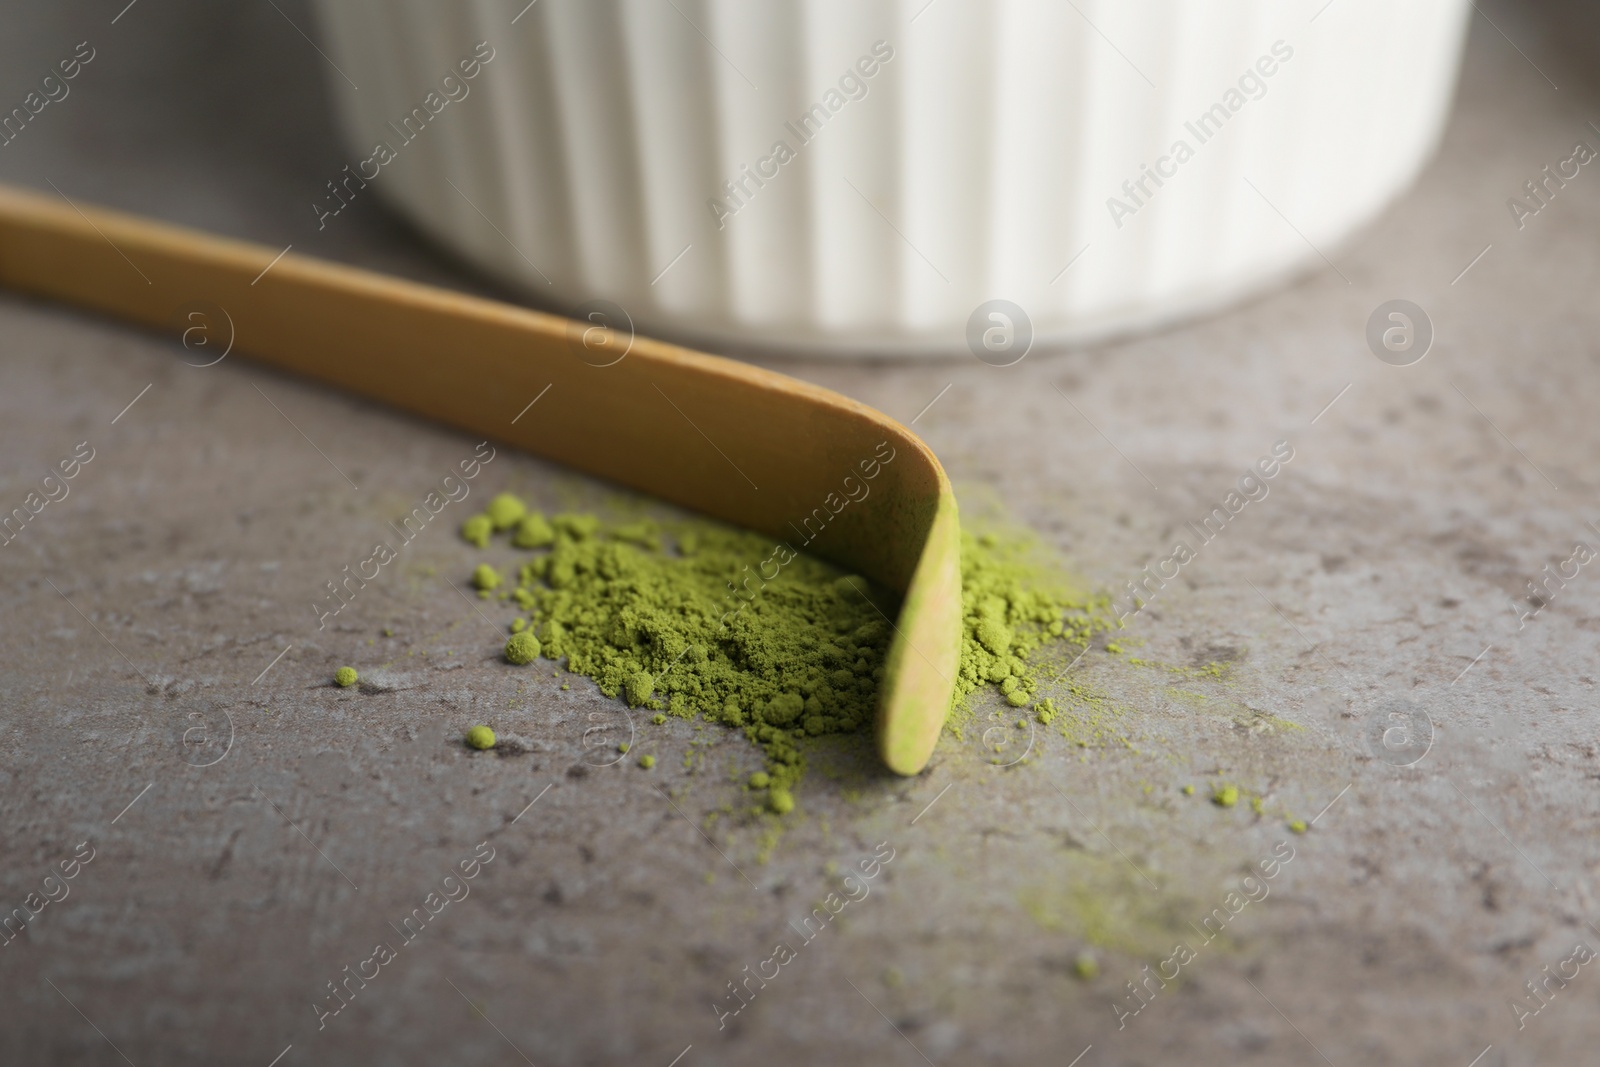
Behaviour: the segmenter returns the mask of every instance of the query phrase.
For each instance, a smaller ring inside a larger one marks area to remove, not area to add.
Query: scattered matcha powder
[[[356,684],[359,679],[358,673],[354,668],[347,666],[342,666],[335,672],[334,681],[338,686],[347,688]]]
[[[507,662],[528,663],[541,654],[596,682],[602,693],[663,715],[712,720],[741,730],[765,755],[769,810],[782,815],[794,809],[793,791],[805,766],[799,738],[870,730],[876,706],[877,685],[891,632],[883,617],[893,618],[899,607],[893,595],[811,557],[797,555],[764,583],[756,572],[773,553],[770,539],[705,520],[604,522],[592,515],[565,513],[548,518],[549,543],[517,566],[512,601],[527,617],[527,627],[506,643]],[[502,493],[488,508],[499,528],[504,514],[525,515],[523,502]]]
[[[1294,833],[1299,834],[1303,834],[1307,832],[1309,828],[1306,820],[1296,819],[1288,822],[1288,828]]]
[[[774,554],[770,539],[703,519],[609,522],[590,514],[560,513],[546,518],[507,492],[492,499],[483,518],[531,555],[514,565],[510,601],[527,621],[504,646],[507,662],[526,665],[542,655],[595,682],[603,694],[655,712],[650,721],[663,724],[666,716],[714,721],[742,731],[765,755],[765,767],[748,780],[751,790],[766,790],[766,809],[780,815],[790,813],[805,761],[799,742],[802,738],[867,732],[873,721],[882,669],[899,605],[896,595],[812,557],[797,554],[768,579],[759,565]],[[958,731],[972,694],[986,686],[998,687],[1009,707],[1030,707],[1040,723],[1056,722],[1068,737],[1098,737],[1092,695],[1074,680],[1054,677],[1095,635],[1114,627],[1107,598],[1085,596],[1050,572],[1027,537],[964,534],[962,555],[964,627],[952,728]],[[485,563],[472,576],[482,590],[498,586],[499,573]],[[1038,654],[1065,642],[1068,659]],[[482,524],[462,531],[473,544]],[[1057,697],[1043,697],[1047,677]]]
[[[469,747],[480,750],[486,750],[492,748],[496,742],[496,737],[494,731],[486,725],[475,725],[468,730],[465,736],[465,742]]]
[[[656,761],[653,755],[646,754],[640,757],[638,762],[640,767],[647,770],[653,768]]]
[[[974,714],[970,696],[987,685],[997,686],[1009,708],[1032,707],[1038,723],[1055,724],[1063,736],[1082,745],[1102,743],[1115,733],[1106,722],[1104,699],[1064,671],[1096,635],[1116,627],[1108,598],[1081,593],[1052,568],[1045,552],[1024,532],[976,535],[963,530],[961,555],[963,620],[962,649],[949,728],[959,734]],[[1050,652],[1064,643],[1066,659]]]
[[[1237,786],[1229,784],[1218,785],[1213,791],[1211,799],[1218,806],[1225,808],[1233,808],[1239,800],[1240,792]]]

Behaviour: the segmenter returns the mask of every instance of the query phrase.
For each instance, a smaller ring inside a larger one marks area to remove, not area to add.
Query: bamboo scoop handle
[[[779,374],[642,337],[609,367],[595,354],[618,350],[626,338],[560,317],[0,185],[0,285],[177,333],[177,315],[184,306],[206,301],[226,311],[240,354],[535,453],[820,554],[906,594],[880,688],[877,741],[886,766],[901,774],[916,774],[930,757],[949,707],[957,668],[961,624],[958,521],[948,481],[933,453],[902,425],[841,395]]]

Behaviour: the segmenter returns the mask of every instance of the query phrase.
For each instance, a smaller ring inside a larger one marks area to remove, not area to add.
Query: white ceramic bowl
[[[1326,254],[1408,185],[1434,147],[1451,100],[1469,0],[1073,0],[553,0],[490,2],[317,0],[325,47],[345,77],[332,78],[354,170],[439,242],[562,310],[595,298],[621,305],[639,329],[718,347],[846,354],[966,353],[994,322],[985,301],[1010,301],[1041,341],[1087,340],[1214,308]],[[461,76],[481,41],[475,78]]]

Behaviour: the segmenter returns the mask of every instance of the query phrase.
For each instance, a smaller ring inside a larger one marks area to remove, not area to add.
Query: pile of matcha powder
[[[504,654],[509,663],[566,660],[569,672],[592,679],[603,694],[655,712],[657,725],[668,715],[718,722],[741,731],[765,753],[765,768],[747,783],[780,816],[794,809],[793,790],[804,769],[803,738],[870,731],[899,597],[865,579],[791,550],[778,555],[769,539],[703,519],[607,521],[592,514],[566,512],[547,517],[504,492],[462,525],[462,537],[482,549],[499,533],[525,553],[505,576],[488,563],[477,566],[471,578],[483,598],[498,597],[519,609]],[[1042,586],[1024,548],[989,537],[963,539],[964,639],[956,702],[962,708],[975,689],[991,683],[1017,708],[1033,703],[1040,683],[1030,658],[1048,641],[1086,643],[1103,624],[1089,602],[1060,587]],[[1033,709],[1040,722],[1048,722],[1055,708],[1044,698]]]

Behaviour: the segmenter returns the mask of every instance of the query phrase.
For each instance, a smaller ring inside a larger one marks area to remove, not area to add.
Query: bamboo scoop
[[[876,743],[885,765],[904,776],[920,772],[932,753],[951,701],[958,660],[961,621],[958,516],[948,479],[931,451],[900,423],[841,395],[779,374],[623,332],[315,259],[33,193],[0,187],[0,285],[179,333],[181,309],[205,301],[224,311],[240,354],[532,452],[812,551],[905,594],[880,686]]]

